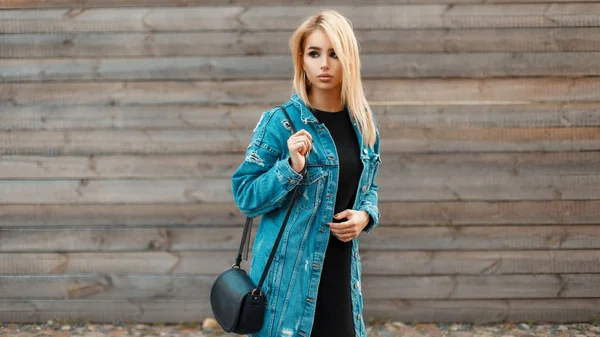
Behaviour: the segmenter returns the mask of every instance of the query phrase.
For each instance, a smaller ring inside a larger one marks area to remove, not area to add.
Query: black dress
[[[351,272],[352,242],[342,242],[330,233],[329,243],[326,251],[316,304],[314,323],[310,337],[355,337],[353,318],[351,294]],[[348,112],[346,108],[342,111],[332,113],[313,109],[314,116],[327,127],[335,143],[339,159],[339,177],[334,214],[347,209],[352,209],[354,202],[363,165],[360,159],[360,147]],[[337,220],[333,218],[331,222],[342,222],[348,219]]]

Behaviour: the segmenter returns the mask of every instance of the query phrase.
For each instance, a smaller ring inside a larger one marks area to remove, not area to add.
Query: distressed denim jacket
[[[327,223],[332,221],[337,190],[339,169],[338,156],[334,142],[325,125],[318,121],[296,93],[284,105],[297,130],[306,129],[312,136],[314,141],[313,148],[307,159],[307,173],[303,176],[294,171],[289,164],[289,152],[286,140],[293,134],[283,112],[277,107],[263,113],[255,128],[243,162],[234,173],[232,179],[232,190],[235,202],[242,213],[250,217],[262,216],[254,241],[249,275],[255,283],[259,281],[291,200],[293,188],[299,185],[298,198],[293,208],[285,230],[262,289],[266,296],[267,306],[263,327],[254,337],[308,337],[312,328],[321,271],[330,234]],[[378,207],[378,187],[375,180],[381,161],[379,151],[379,131],[373,150],[364,143],[353,119],[354,127],[360,146],[363,168],[353,210],[365,210],[370,216],[370,221],[364,231],[368,232],[378,225],[380,214]],[[352,245],[351,280],[353,317],[356,336],[365,337],[366,333],[362,315],[363,303],[361,288],[361,265],[358,246],[358,239],[354,239]]]

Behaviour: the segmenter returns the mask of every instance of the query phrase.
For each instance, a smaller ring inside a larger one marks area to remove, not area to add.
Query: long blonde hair
[[[361,68],[358,43],[353,31],[352,22],[335,10],[323,10],[308,18],[298,27],[289,40],[289,46],[291,50],[295,69],[294,74],[294,89],[307,106],[312,108],[308,98],[308,91],[307,80],[303,68],[303,56],[304,43],[309,35],[318,28],[328,37],[341,64],[343,70],[341,96],[342,104],[348,106],[350,113],[357,122],[359,130],[365,143],[373,147],[376,140],[376,132],[375,125],[371,110],[364,94],[361,77]]]

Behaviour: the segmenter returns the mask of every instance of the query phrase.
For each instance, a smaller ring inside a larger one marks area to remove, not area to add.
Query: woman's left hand
[[[370,220],[370,217],[366,211],[358,211],[347,209],[333,216],[337,220],[346,218],[347,221],[336,223],[330,222],[328,224],[332,233],[341,241],[348,242],[357,237],[368,224]]]

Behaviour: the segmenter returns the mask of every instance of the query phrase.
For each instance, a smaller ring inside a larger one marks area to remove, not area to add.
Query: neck
[[[308,94],[308,98],[313,108],[323,111],[330,112],[336,112],[343,111],[344,107],[341,102],[341,90],[334,90],[329,91],[317,90],[312,89]]]

